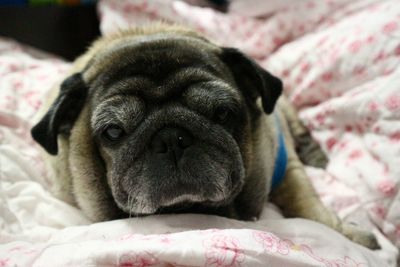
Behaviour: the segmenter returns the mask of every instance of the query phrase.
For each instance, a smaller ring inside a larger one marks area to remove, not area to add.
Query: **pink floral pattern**
[[[239,240],[231,236],[218,234],[209,239],[205,240],[203,243],[206,251],[205,252],[206,262],[205,266],[214,267],[236,267],[241,266],[245,259],[245,255],[241,248]]]
[[[141,253],[143,254],[138,253],[130,252],[132,253],[127,253],[122,255],[119,260],[118,267],[146,267],[153,266],[159,264],[159,263],[158,259],[154,257],[151,253]]]
[[[311,248],[305,245],[301,245],[300,248],[303,252],[318,262],[324,265],[321,266],[332,267],[367,267],[368,265],[367,263],[363,262],[358,262],[351,258],[347,256],[346,256],[342,259],[336,259],[332,260],[322,257],[316,255]]]
[[[303,254],[307,256],[326,267],[356,267],[369,266],[365,263],[359,262],[348,256],[344,256],[343,258],[331,259],[328,257],[319,256],[311,247],[305,244],[296,244],[291,240],[287,239],[283,240],[273,234],[268,232],[254,231],[253,235],[256,241],[262,244],[265,250],[269,253],[275,254],[276,253],[286,256],[288,256],[292,253],[302,252]]]
[[[282,255],[288,255],[290,251],[290,245],[288,241],[282,240],[278,237],[271,233],[265,232],[260,232],[258,231],[253,233],[256,240],[257,241],[262,244],[265,250],[270,253],[278,253]]]
[[[0,259],[0,267],[7,267],[8,266],[8,262],[11,260],[8,258],[2,258],[4,259]]]

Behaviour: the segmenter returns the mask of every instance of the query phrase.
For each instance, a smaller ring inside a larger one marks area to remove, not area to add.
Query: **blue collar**
[[[276,120],[278,137],[278,149],[274,164],[275,168],[273,173],[271,185],[271,190],[276,189],[282,182],[284,178],[286,170],[287,164],[287,153],[281,126],[279,119],[277,115],[274,115]]]

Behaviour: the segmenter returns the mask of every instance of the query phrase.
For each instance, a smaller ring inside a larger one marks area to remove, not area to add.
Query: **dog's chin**
[[[165,199],[164,201],[156,203],[149,201],[144,200],[141,204],[130,204],[129,201],[122,205],[116,201],[117,205],[127,214],[131,216],[145,216],[154,214],[175,213],[184,213],[189,212],[194,208],[198,209],[200,207],[204,208],[208,207],[212,208],[224,205],[227,201],[227,198],[221,197],[211,199],[207,199],[202,197],[198,195],[192,195],[188,194],[186,195],[182,195]]]
[[[179,213],[193,213],[216,214],[215,210],[229,205],[240,191],[242,187],[242,183],[236,183],[233,188],[227,189],[219,189],[218,193],[211,195],[203,196],[200,194],[184,194],[172,196],[161,196],[157,198],[151,193],[141,199],[135,203],[128,197],[124,197],[124,200],[115,199],[116,205],[130,217],[135,217],[146,216],[156,214]],[[125,193],[126,196],[131,194]]]
[[[227,206],[227,201],[223,200],[219,202],[211,201],[207,200],[201,201],[197,201],[187,200],[189,201],[184,201],[174,204],[170,205],[150,206],[143,207],[139,210],[134,207],[130,208],[125,206],[123,210],[127,216],[132,217],[140,217],[152,215],[165,214],[195,213],[210,214],[217,214],[216,210],[217,210],[221,207]]]
[[[142,207],[139,210],[135,207],[125,207],[124,211],[131,216],[145,216],[159,214],[187,213],[211,213],[206,210],[211,211],[217,207],[222,206],[227,202],[225,200],[217,201],[204,200],[200,198],[196,198],[194,195],[189,198],[183,196],[178,197],[179,201],[175,201],[168,203],[160,203],[160,205],[149,205]]]

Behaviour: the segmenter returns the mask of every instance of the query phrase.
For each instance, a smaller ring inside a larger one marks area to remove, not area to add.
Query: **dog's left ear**
[[[88,90],[88,89],[80,73],[76,73],[64,80],[60,87],[60,90],[58,96],[52,104],[50,108],[41,120],[32,128],[31,133],[32,137],[36,141],[48,152],[53,155],[56,155],[58,151],[57,140],[57,135],[60,133],[69,133],[85,102]]]
[[[221,58],[226,64],[231,71],[239,88],[250,101],[254,103],[259,96],[262,100],[262,105],[265,113],[269,114],[273,112],[277,100],[281,94],[283,89],[283,85],[280,79],[272,75],[251,59],[235,48],[222,48]]]

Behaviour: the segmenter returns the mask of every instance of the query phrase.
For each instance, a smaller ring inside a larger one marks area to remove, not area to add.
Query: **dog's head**
[[[242,189],[245,183],[246,172],[251,164],[252,132],[254,124],[261,112],[271,113],[282,90],[281,82],[236,49],[219,47],[196,35],[182,33],[159,32],[155,33],[120,37],[101,47],[88,61],[83,69],[69,77],[63,82],[58,96],[44,117],[32,130],[33,138],[52,154],[58,154],[57,135],[68,135],[75,130],[75,123],[83,108],[88,108],[87,123],[78,127],[87,127],[91,139],[83,138],[77,141],[84,143],[92,143],[104,167],[106,180],[115,203],[124,212],[137,215],[158,213],[166,210],[183,209],[193,205],[205,207],[219,207],[229,205]],[[263,112],[257,105],[255,100],[261,97]]]

